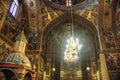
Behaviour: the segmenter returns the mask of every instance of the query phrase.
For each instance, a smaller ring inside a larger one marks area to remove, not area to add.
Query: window
[[[71,6],[71,0],[66,0],[66,6]]]
[[[13,0],[13,1],[10,6],[9,11],[11,15],[15,18],[17,18],[18,13],[19,9],[19,5],[18,0]]]

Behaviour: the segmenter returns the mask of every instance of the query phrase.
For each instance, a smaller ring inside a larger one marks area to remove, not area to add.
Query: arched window
[[[10,6],[9,11],[11,15],[15,18],[17,18],[18,13],[19,9],[19,4],[18,0],[13,0]]]

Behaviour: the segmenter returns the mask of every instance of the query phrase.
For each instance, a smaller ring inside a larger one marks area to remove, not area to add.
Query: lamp
[[[57,69],[53,68],[51,69],[54,71]]]
[[[71,25],[71,35],[70,39],[67,39],[66,49],[64,55],[64,60],[67,62],[73,62],[71,63],[76,62],[77,62],[77,61],[79,57],[78,56],[79,50],[80,52],[81,44],[80,46],[78,38],[75,38],[74,35],[73,20],[72,9],[72,4],[68,6],[70,9],[69,13],[70,11],[70,16],[68,17],[72,17],[68,19],[70,19],[69,22],[71,19],[70,27]],[[71,0],[71,2],[72,2],[72,1]]]
[[[90,69],[91,68],[87,66],[86,70],[89,71]]]

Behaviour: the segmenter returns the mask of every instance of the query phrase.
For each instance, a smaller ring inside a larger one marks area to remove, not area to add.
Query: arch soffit
[[[3,68],[1,69],[0,70],[0,71],[7,70],[12,72],[16,75],[14,76],[17,76],[17,72],[15,70],[8,68]]]
[[[97,35],[97,31],[96,28],[91,22],[77,14],[73,14],[73,22],[79,25],[81,25],[86,29],[90,31],[94,37]],[[43,28],[43,34],[45,38],[51,30],[57,26],[66,22],[66,20],[67,22],[69,18],[67,13],[63,14],[58,17],[52,21],[47,25]]]

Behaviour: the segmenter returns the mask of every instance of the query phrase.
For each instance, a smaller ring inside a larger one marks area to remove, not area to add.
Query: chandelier
[[[72,35],[71,35],[70,39],[67,39],[66,49],[64,53],[64,60],[69,63],[73,63],[77,62],[77,61],[79,57],[78,56],[79,51],[80,53],[81,44],[80,46],[78,38],[75,38],[74,36],[73,23],[72,9],[72,4],[70,7],[69,5],[70,11],[70,17],[72,18],[68,18],[71,19],[71,26],[70,24],[71,30]],[[70,20],[69,20],[69,21],[70,21]]]
[[[64,60],[67,62],[77,62],[78,58],[78,54],[80,50],[81,46],[79,43],[79,40],[76,38],[75,40],[72,36],[71,38],[67,40],[66,49],[64,55]]]

